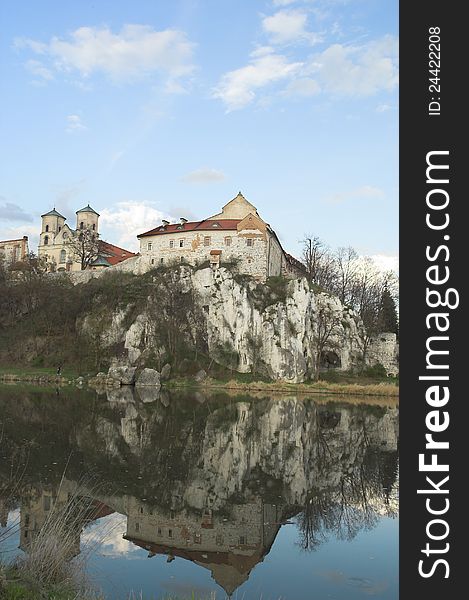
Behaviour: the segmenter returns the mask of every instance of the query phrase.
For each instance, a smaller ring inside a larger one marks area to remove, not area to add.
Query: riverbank
[[[253,376],[235,375],[229,379],[217,379],[208,377],[201,382],[196,382],[193,377],[174,378],[164,383],[164,387],[171,389],[192,389],[201,391],[216,390],[225,390],[248,393],[253,392],[299,394],[322,394],[356,396],[376,396],[399,397],[399,388],[396,380],[388,381],[373,377],[334,373],[334,381],[320,380],[316,382],[294,383],[254,380]],[[89,373],[82,375],[72,371],[66,371],[60,375],[54,374],[53,369],[41,368],[20,368],[0,367],[0,382],[7,383],[25,383],[34,385],[55,386],[75,385],[80,387],[85,386],[94,374]]]

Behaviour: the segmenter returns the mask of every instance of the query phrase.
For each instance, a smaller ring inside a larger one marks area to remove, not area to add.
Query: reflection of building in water
[[[32,493],[27,499],[23,500],[20,511],[20,549],[27,551],[32,543],[49,519],[54,519],[54,523],[58,522],[69,517],[72,525],[66,529],[68,540],[72,539],[68,536],[74,536],[71,544],[67,543],[70,550],[70,559],[80,553],[80,538],[83,527],[87,524],[97,519],[112,513],[114,511],[97,500],[85,499],[84,506],[79,506],[81,499],[77,492],[77,482],[63,480],[59,487],[47,487]]]
[[[281,524],[281,506],[265,503],[259,498],[254,498],[244,504],[232,505],[229,515],[214,514],[208,509],[200,513],[189,511],[163,513],[160,509],[152,508],[134,499],[129,503],[126,539],[149,551],[149,557],[159,554],[168,555],[168,562],[177,557],[189,560],[210,570],[213,578],[229,595],[247,580],[252,569],[261,561],[271,548]]]

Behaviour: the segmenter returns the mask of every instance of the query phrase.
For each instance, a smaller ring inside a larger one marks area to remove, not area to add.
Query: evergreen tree
[[[391,332],[397,335],[399,334],[399,329],[397,311],[395,302],[387,287],[385,287],[382,294],[378,314],[378,330],[382,332]]]

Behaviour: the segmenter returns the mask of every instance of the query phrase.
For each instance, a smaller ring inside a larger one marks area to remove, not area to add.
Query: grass
[[[14,365],[2,365],[0,368],[0,378],[10,375],[21,377],[35,377],[37,378],[47,376],[57,376],[57,367],[23,366],[19,367]],[[80,373],[72,368],[66,366],[61,369],[61,376],[65,378],[70,379],[78,377]]]
[[[208,378],[199,385],[191,379],[183,379],[171,380],[169,387],[179,388],[182,387],[203,389],[218,388],[237,390],[247,392],[257,391],[283,393],[318,394],[331,394],[350,395],[398,397],[400,389],[393,383],[382,382],[376,383],[333,383],[325,381],[321,381],[295,384],[296,383],[277,382],[255,381],[243,382],[236,379],[224,381]]]

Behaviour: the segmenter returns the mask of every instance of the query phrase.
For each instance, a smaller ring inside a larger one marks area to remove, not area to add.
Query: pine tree
[[[378,314],[378,330],[382,332],[391,332],[397,335],[399,334],[399,329],[397,311],[395,302],[387,287],[385,287],[382,294]]]

